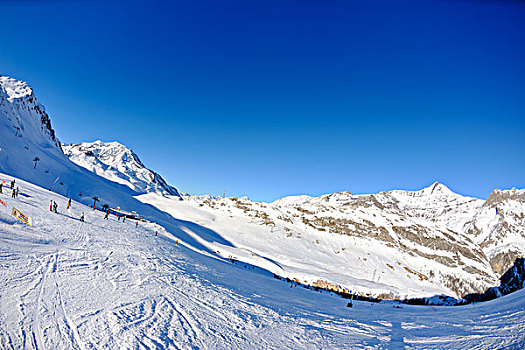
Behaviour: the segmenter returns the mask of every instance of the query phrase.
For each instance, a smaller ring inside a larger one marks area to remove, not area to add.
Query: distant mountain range
[[[203,196],[183,197],[201,209],[205,208],[216,216],[229,217],[234,227],[248,217],[250,224],[267,228],[257,232],[257,239],[243,239],[241,234],[236,235],[224,230],[226,238],[243,246],[256,246],[259,238],[264,242],[275,240],[283,234],[293,241],[294,251],[287,245],[272,245],[264,243],[257,247],[259,252],[276,259],[286,254],[290,265],[307,267],[309,258],[323,261],[321,279],[350,289],[356,278],[376,283],[368,287],[374,295],[393,293],[392,297],[401,297],[409,290],[420,289],[422,295],[433,289],[429,285],[442,286],[444,294],[460,297],[469,293],[482,293],[489,287],[499,285],[499,279],[525,251],[525,190],[495,190],[487,200],[466,197],[452,192],[443,184],[435,183],[420,191],[394,191],[368,195],[353,195],[349,192],[333,193],[318,197],[302,196],[287,197],[271,203],[258,203],[245,198],[207,198]],[[290,273],[286,277],[300,277]],[[304,242],[316,242],[313,246]],[[325,265],[333,265],[331,270]]]

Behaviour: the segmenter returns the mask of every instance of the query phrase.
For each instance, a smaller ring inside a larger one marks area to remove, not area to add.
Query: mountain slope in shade
[[[148,193],[152,192],[164,195],[181,197],[177,189],[167,184],[165,180],[157,173],[146,168],[137,155],[131,150],[125,146],[117,142],[108,142],[96,141],[91,143],[85,142],[80,144],[70,145],[63,145],[64,153],[68,156],[70,160],[104,178],[127,186],[137,193]]]

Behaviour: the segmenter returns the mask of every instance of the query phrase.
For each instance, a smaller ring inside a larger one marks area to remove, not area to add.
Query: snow
[[[26,82],[20,81],[16,79],[5,76],[0,76],[0,85],[3,91],[4,90],[8,97],[9,102],[13,102],[16,99],[24,97],[31,96],[33,92],[30,86]]]
[[[103,142],[99,140],[91,143],[86,142],[76,145],[63,146],[64,153],[68,156],[70,160],[104,178],[124,185],[139,193],[147,193],[152,192],[164,195],[173,195],[179,197],[181,196],[174,187],[168,185],[161,176],[145,167],[135,153],[123,145],[117,142]]]
[[[403,305],[399,308],[392,302],[373,303],[354,301],[352,309],[345,306],[348,301],[326,292],[320,293],[291,285],[275,279],[267,271],[210,257],[176,243],[163,228],[153,223],[140,223],[138,228],[132,220],[119,221],[113,216],[104,221],[102,213],[74,201],[70,211],[64,210],[67,198],[16,178],[20,191],[19,199],[10,199],[8,189],[0,197],[23,212],[33,216],[35,225],[31,228],[8,215],[8,211],[0,209],[0,263],[2,274],[0,281],[0,348],[51,348],[55,349],[120,348],[287,348],[291,349],[312,348],[469,348],[520,347],[525,344],[525,291],[520,291],[490,302],[458,307],[426,307]],[[59,214],[49,212],[49,200],[59,203]],[[11,181],[12,177],[0,173],[0,180]],[[86,223],[82,223],[77,219],[85,212]]]
[[[407,272],[405,267],[417,272],[423,264],[422,259],[400,251],[383,243],[363,237],[359,237],[304,230],[287,231],[278,226],[263,226],[253,218],[247,218],[243,211],[236,208],[233,200],[216,200],[216,210],[191,197],[183,201],[177,201],[152,194],[147,194],[136,197],[142,201],[148,203],[182,220],[191,220],[218,233],[234,245],[226,247],[213,241],[200,242],[210,250],[225,258],[231,257],[258,266],[278,275],[310,284],[320,280],[324,280],[350,290],[355,290],[363,294],[379,295],[392,293],[400,297],[411,297],[430,296],[438,294],[454,295],[449,289],[437,283],[422,280]],[[427,269],[445,270],[446,267],[426,259]]]
[[[195,222],[216,232],[232,243],[226,247],[221,243],[201,240],[199,235],[190,230],[183,231],[202,246],[224,258],[233,257],[258,266],[284,277],[295,278],[310,284],[322,280],[336,285],[341,288],[375,296],[399,298],[429,296],[444,294],[458,298],[473,292],[481,293],[488,288],[499,284],[498,278],[512,263],[511,259],[502,260],[496,255],[525,251],[525,234],[504,231],[505,243],[499,239],[493,248],[485,245],[470,229],[474,221],[489,238],[495,229],[483,224],[484,200],[458,195],[442,184],[436,182],[420,191],[408,191],[398,190],[370,195],[353,195],[349,192],[334,193],[316,197],[303,195],[286,197],[271,203],[252,202],[246,197],[232,200],[209,196],[185,196],[189,204],[179,204],[177,200],[146,195],[137,198],[166,212],[177,218]],[[139,158],[122,144],[97,142],[64,147],[66,154],[79,165],[109,180],[123,184],[139,193],[166,195],[152,186],[150,181],[137,170],[154,174],[139,162],[139,167],[131,160]],[[342,229],[329,226],[335,219],[346,225]],[[523,211],[523,203],[515,202],[516,212]],[[380,238],[366,232],[371,230],[384,235]],[[341,265],[354,267],[341,269]],[[458,286],[457,279],[464,282]],[[514,192],[511,197],[520,196]]]
[[[0,76],[0,180],[15,180],[21,195],[13,200],[6,185],[0,198],[9,205],[0,207],[0,349],[26,348],[71,349],[106,348],[396,348],[467,348],[522,347],[525,343],[523,290],[490,302],[458,307],[419,307],[387,302],[376,303],[356,302],[348,309],[347,300],[326,291],[317,292],[273,278],[273,273],[312,284],[322,280],[361,294],[390,294],[398,298],[456,294],[441,278],[449,275],[480,290],[499,281],[484,254],[524,252],[523,190],[496,192],[487,202],[457,195],[437,183],[422,191],[401,191],[357,196],[344,192],[315,197],[294,196],[271,203],[255,203],[246,198],[186,197],[184,202],[162,190],[163,183],[124,145],[100,142],[84,146],[91,151],[107,150],[96,159],[83,156],[84,151],[71,153],[80,160],[78,165],[65,156],[44,109],[26,83]],[[99,199],[97,206],[105,204],[138,213],[146,219],[137,226],[135,221],[104,220],[101,212],[90,209],[94,196]],[[350,235],[325,230],[316,220],[341,220]],[[12,206],[33,218],[33,226],[25,225],[9,214]],[[415,238],[404,238],[403,231],[417,228]],[[58,202],[58,215],[49,211],[50,200]],[[451,266],[438,262],[439,258],[455,259]],[[434,245],[433,241],[452,245],[449,250]],[[64,210],[67,199],[73,198],[72,209]],[[78,221],[83,212],[86,223]],[[483,226],[489,233],[475,228]],[[480,248],[481,237],[486,250]]]

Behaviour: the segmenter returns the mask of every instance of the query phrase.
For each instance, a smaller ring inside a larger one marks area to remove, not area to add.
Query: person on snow
[[[54,201],[50,200],[50,208],[49,206],[50,211],[53,211],[53,202]]]
[[[15,197],[18,198],[19,192],[19,187],[17,186],[15,194]]]
[[[56,202],[52,202],[55,203],[53,205],[53,209],[54,213],[57,213],[57,208],[58,206]]]
[[[105,214],[105,215],[104,219],[108,220],[109,212],[109,210],[107,210]]]
[[[2,191],[3,183],[0,183],[0,193],[2,193]]]
[[[11,189],[13,189],[15,184],[15,180],[13,179],[11,183]]]
[[[80,216],[80,221],[83,222],[84,222],[84,214],[83,212],[81,218]]]
[[[67,204],[67,208],[66,208],[68,211],[71,205],[71,200],[70,198]]]
[[[12,189],[12,198],[15,198],[16,196],[16,190],[14,189]]]
[[[138,227],[138,220],[136,223],[136,227]]]

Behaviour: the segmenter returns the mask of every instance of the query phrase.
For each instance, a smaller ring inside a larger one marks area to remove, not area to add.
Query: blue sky
[[[165,1],[5,1],[0,1],[0,73],[28,81],[50,115],[59,138],[65,143],[97,140],[118,141],[133,149],[147,166],[159,172],[167,181],[185,192],[235,195],[270,201],[286,195],[301,194],[317,195],[346,190],[356,193],[370,193],[393,189],[419,189],[438,180],[460,194],[486,198],[494,188],[525,188],[525,1],[456,0],[398,1]]]

